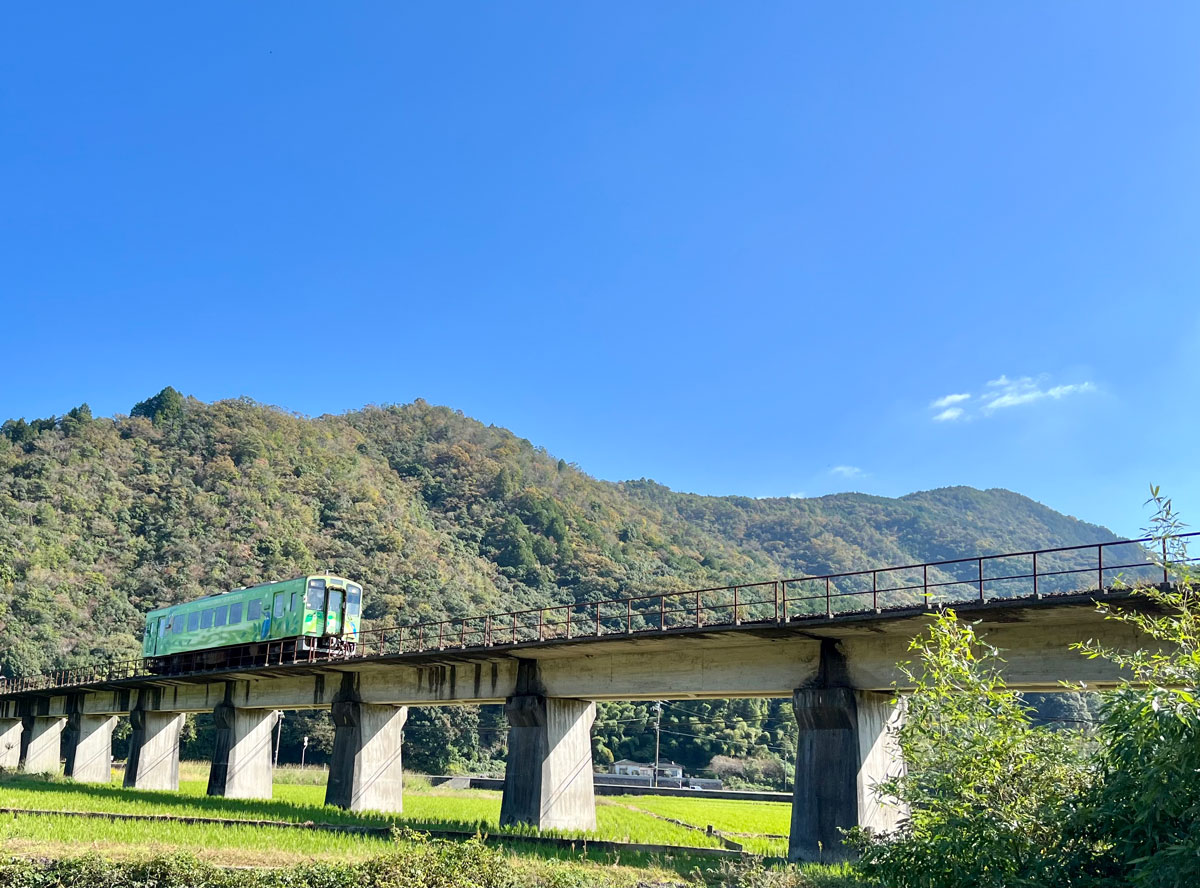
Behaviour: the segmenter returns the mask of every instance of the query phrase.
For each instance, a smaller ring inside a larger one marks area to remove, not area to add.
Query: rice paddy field
[[[531,832],[499,827],[500,792],[432,787],[421,776],[406,777],[404,813],[348,812],[324,805],[324,773],[320,768],[278,770],[272,800],[235,800],[206,796],[207,764],[183,762],[179,792],[124,790],[118,773],[110,785],[79,784],[69,780],[30,775],[0,775],[0,808],[48,812],[85,812],[380,827],[388,826],[421,831],[463,831],[503,838],[504,847],[523,860],[564,861],[605,869],[605,884],[637,883],[656,872],[662,879],[716,864],[710,859],[685,853],[655,855],[585,849],[587,839],[711,849],[726,847],[718,836],[706,834],[706,826],[722,832],[753,854],[785,856],[791,808],[785,803],[646,796],[597,797],[597,829],[592,833],[554,834],[580,843],[561,847],[523,841]],[[187,852],[224,865],[282,865],[317,859],[348,861],[365,859],[384,853],[395,839],[389,836],[294,829],[247,822],[244,826],[174,821],[131,821],[46,814],[4,813],[0,815],[0,848],[24,856],[70,856],[94,849],[110,857]]]

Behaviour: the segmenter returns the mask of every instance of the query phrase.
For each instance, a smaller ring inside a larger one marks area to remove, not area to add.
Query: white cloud
[[[858,467],[847,465],[838,465],[830,469],[830,474],[836,475],[847,478],[861,477],[864,474],[862,469]]]
[[[1005,375],[987,384],[997,390],[984,395],[983,411],[987,414],[995,410],[1024,405],[1047,399],[1057,400],[1073,395],[1096,391],[1096,386],[1090,382],[1054,386],[1044,390],[1039,383],[1030,377],[1023,377],[1010,381]]]
[[[931,417],[932,421],[941,423],[962,421],[968,422],[977,417],[988,417],[996,411],[1025,405],[1045,400],[1059,400],[1076,395],[1098,391],[1094,382],[1087,381],[1046,387],[1047,376],[1043,375],[1037,378],[1028,376],[1012,378],[1002,374],[996,378],[987,381],[979,395],[964,392],[945,395],[930,402],[929,408],[935,412]]]
[[[807,494],[801,490],[800,492],[796,492],[787,494],[785,498],[806,498]]]
[[[946,395],[931,402],[929,406],[934,409],[941,409],[950,407],[955,404],[969,400],[972,396],[968,393],[955,393]]]

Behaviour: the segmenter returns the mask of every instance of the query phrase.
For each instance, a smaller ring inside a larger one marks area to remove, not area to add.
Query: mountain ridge
[[[203,403],[168,388],[122,415],[96,419],[84,404],[62,417],[4,422],[0,439],[0,672],[9,675],[78,664],[93,658],[137,654],[140,614],[153,607],[259,579],[331,567],[366,583],[365,617],[379,624],[652,593],[1116,539],[1110,530],[1068,517],[1014,491],[953,486],[891,497],[846,492],[810,498],[719,497],[677,492],[648,479],[611,482],[595,478],[511,431],[420,400],[310,418],[245,399]]]

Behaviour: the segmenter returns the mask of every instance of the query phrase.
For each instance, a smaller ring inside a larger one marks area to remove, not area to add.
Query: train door
[[[164,653],[165,641],[169,628],[169,622],[168,617],[158,617],[157,627],[153,641],[153,652],[155,655]]]
[[[326,634],[332,636],[341,635],[343,622],[343,610],[344,590],[330,587],[328,591],[326,614]]]

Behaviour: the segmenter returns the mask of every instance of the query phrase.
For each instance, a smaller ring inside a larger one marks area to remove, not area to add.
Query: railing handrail
[[[554,643],[561,640],[556,627],[566,626],[567,640],[673,629],[694,629],[755,623],[787,623],[798,619],[829,618],[872,610],[880,614],[879,594],[921,593],[923,603],[905,605],[932,607],[931,590],[964,585],[975,589],[971,601],[987,602],[985,584],[1033,579],[1033,598],[1042,598],[1038,580],[1081,573],[1097,574],[1097,591],[1105,592],[1104,575],[1120,569],[1155,567],[1158,552],[1146,552],[1147,561],[1105,565],[1103,553],[1108,548],[1162,541],[1163,582],[1167,582],[1167,541],[1200,536],[1198,531],[1160,538],[1146,537],[959,558],[774,580],[764,580],[698,589],[675,590],[589,602],[569,602],[500,613],[474,615],[368,629],[350,635],[358,649],[354,653],[327,652],[319,659],[373,657],[367,640],[379,639],[379,650],[385,648],[388,634],[398,638],[398,653],[417,653],[448,648],[467,649],[468,624],[482,621],[482,640],[471,647],[490,648],[500,644]],[[145,658],[65,668],[46,673],[0,680],[0,694],[82,685],[145,675]],[[1096,566],[1038,571],[1038,556],[1094,550],[1098,553]],[[1032,556],[1033,573],[986,577],[985,562]],[[930,582],[929,569],[966,564],[977,565],[977,576]],[[879,589],[879,575],[921,569],[923,582]],[[871,595],[873,608],[834,614],[833,600]],[[822,594],[788,596],[788,584],[824,582],[825,588]],[[871,576],[871,589],[838,591],[832,581]],[[790,614],[788,604],[825,600],[825,613]],[[287,665],[284,643],[270,642],[264,663],[243,665],[268,665],[273,656],[278,665]],[[520,618],[537,615],[537,639],[520,639],[518,629],[534,629],[533,625],[520,625]],[[739,591],[772,587],[772,597],[750,600],[739,598]],[[774,606],[774,616],[746,620],[742,615],[757,606]],[[291,663],[312,662],[319,658],[311,649],[304,658],[293,643]],[[668,598],[692,596],[695,606],[667,608]],[[668,615],[692,614],[688,625],[667,627]],[[733,592],[733,601],[702,602],[705,594]],[[623,607],[623,613],[602,618],[602,606]],[[604,621],[615,621],[624,627],[605,633]],[[634,606],[658,601],[658,609],[642,611]],[[201,674],[226,668],[219,667],[172,674]],[[723,619],[704,619],[720,611],[734,612]],[[557,611],[566,611],[565,620],[545,619]],[[405,633],[410,643],[416,638],[416,647],[404,651]],[[445,629],[458,626],[457,642]],[[571,634],[574,625],[595,629]],[[580,613],[595,609],[594,617]],[[509,641],[496,642],[497,633]]]

